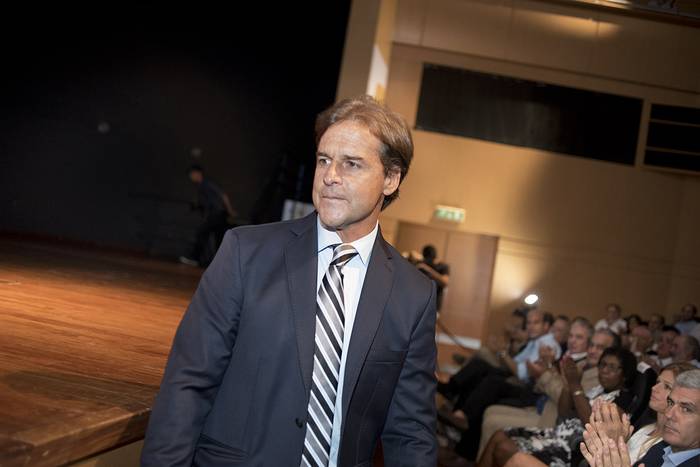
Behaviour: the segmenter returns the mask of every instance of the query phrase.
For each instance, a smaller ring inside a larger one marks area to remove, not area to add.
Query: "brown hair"
[[[674,375],[675,378],[681,373],[688,371],[697,369],[695,366],[688,362],[680,362],[676,363],[672,363],[660,369],[659,374],[660,374],[664,371],[671,371]]]
[[[380,159],[384,167],[385,175],[395,170],[400,172],[400,184],[407,174],[413,155],[413,144],[410,129],[404,119],[398,114],[380,104],[372,97],[368,95],[362,95],[356,97],[342,100],[318,115],[315,126],[316,145],[318,145],[324,133],[334,124],[344,121],[354,121],[363,124],[381,142]],[[399,187],[395,191],[384,198],[382,210],[399,196]]]

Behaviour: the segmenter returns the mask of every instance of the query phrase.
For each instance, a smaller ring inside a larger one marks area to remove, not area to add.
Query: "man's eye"
[[[346,161],[345,163],[347,167],[352,168],[358,168],[359,166],[359,164],[357,162],[353,161]]]

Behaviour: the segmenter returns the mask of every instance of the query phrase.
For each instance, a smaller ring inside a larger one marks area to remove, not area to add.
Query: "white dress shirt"
[[[561,347],[554,337],[550,332],[537,338],[529,340],[524,349],[520,351],[517,355],[513,357],[517,367],[517,376],[521,381],[526,382],[530,379],[526,362],[528,361],[532,363],[536,362],[539,358],[539,351],[541,346],[549,346],[555,351],[555,359],[559,359],[561,355]]]
[[[344,294],[345,313],[344,334],[337,392],[335,404],[329,461],[329,467],[336,467],[341,435],[340,431],[342,424],[342,407],[343,387],[347,353],[354,323],[356,312],[375,240],[378,232],[378,223],[369,234],[355,241],[350,243],[357,251],[358,255],[351,259],[342,269]],[[325,229],[317,218],[318,232],[318,254],[317,291],[333,257],[333,246],[343,243],[338,234],[332,231]]]

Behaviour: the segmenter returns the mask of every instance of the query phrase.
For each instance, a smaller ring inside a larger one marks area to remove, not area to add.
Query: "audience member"
[[[671,355],[674,362],[689,362],[695,366],[700,368],[700,345],[697,339],[689,335],[681,335],[676,336],[671,347]]]
[[[681,334],[688,334],[697,326],[698,322],[696,317],[697,311],[697,307],[695,304],[689,303],[681,307],[679,318],[679,320],[673,325],[678,329]]]
[[[652,314],[648,322],[648,327],[651,333],[654,340],[653,350],[656,350],[656,346],[661,336],[662,329],[665,324],[665,318],[661,315],[656,313]]]
[[[671,352],[674,340],[679,334],[678,330],[675,327],[666,325],[662,329],[661,336],[656,347],[656,355],[651,355],[644,360],[649,364],[658,372],[662,368],[673,362],[673,358]]]
[[[622,310],[619,304],[612,303],[607,306],[607,313],[606,317],[598,321],[595,326],[595,330],[608,328],[619,335],[626,330],[626,322],[621,317]]]
[[[641,318],[638,314],[631,314],[625,318],[626,326],[627,333],[630,334],[632,333],[633,329],[643,323],[643,322]]]
[[[570,320],[567,316],[563,315],[558,315],[555,319],[553,325],[552,323],[551,331],[555,339],[560,345],[563,354],[567,349],[567,343],[569,331],[570,324]]]
[[[689,333],[689,334],[700,341],[700,323],[699,323],[694,327],[693,327]]]
[[[637,358],[640,359],[646,356],[649,351],[650,351],[653,344],[653,339],[650,329],[644,324],[640,324],[632,329],[630,336],[630,349]]]

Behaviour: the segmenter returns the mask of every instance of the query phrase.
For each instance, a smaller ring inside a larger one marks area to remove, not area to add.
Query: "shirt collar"
[[[672,463],[675,465],[679,465],[691,458],[700,454],[700,448],[698,448],[682,451],[676,452],[672,452],[671,446],[666,446],[664,449],[664,453],[663,457],[668,459]]]
[[[366,235],[350,243],[357,251],[362,262],[365,267],[368,265],[372,250],[378,231],[378,223],[376,223],[374,229]],[[318,240],[317,251],[320,252],[328,247],[337,245],[343,243],[343,242],[337,232],[326,229],[321,223],[319,218],[317,216],[318,236]]]
[[[567,352],[568,356],[575,362],[578,362],[586,358],[587,358],[587,352],[573,353],[571,353]]]

